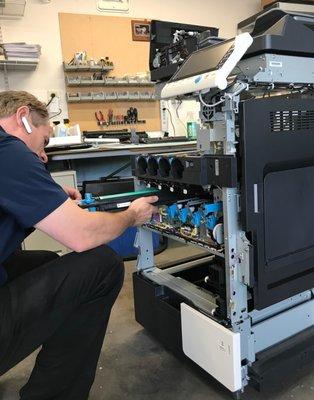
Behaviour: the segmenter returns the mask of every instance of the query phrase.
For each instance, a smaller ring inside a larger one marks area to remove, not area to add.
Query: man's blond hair
[[[32,123],[37,126],[47,123],[48,117],[49,116],[48,111],[46,105],[31,94],[25,91],[4,91],[0,93],[0,119],[8,117],[16,113],[19,108],[23,106],[27,106],[31,113]]]

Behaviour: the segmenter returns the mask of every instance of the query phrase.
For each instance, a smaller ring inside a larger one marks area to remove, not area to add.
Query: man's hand
[[[129,226],[137,226],[149,221],[153,214],[159,210],[153,205],[159,197],[153,196],[138,199],[133,202],[127,210],[115,213],[105,212],[87,212],[76,205],[72,200],[68,199],[60,206],[43,219],[34,226],[44,232],[67,247],[77,252],[85,251],[111,241],[121,235]]]
[[[82,199],[82,197],[80,193],[77,189],[67,186],[63,186],[63,189],[72,200],[74,200],[78,201]]]
[[[149,221],[151,218],[153,214],[158,212],[158,208],[157,207],[152,205],[152,203],[154,203],[158,201],[158,197],[156,196],[151,196],[149,197],[144,197],[137,199],[136,200],[132,202],[127,211],[132,214],[133,221],[133,225],[135,226],[139,226]]]

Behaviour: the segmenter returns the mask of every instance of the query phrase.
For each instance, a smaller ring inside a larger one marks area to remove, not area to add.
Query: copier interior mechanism
[[[196,152],[141,156],[133,159],[133,171],[138,189],[152,188],[173,194],[172,201],[159,205],[159,214],[147,225],[139,229],[136,242],[139,252],[134,282],[135,310],[137,320],[163,343],[176,353],[185,355],[214,377],[233,393],[239,394],[250,381],[258,387],[264,380],[270,362],[276,379],[283,377],[291,370],[302,369],[305,364],[313,365],[314,355],[314,101],[313,93],[314,75],[314,21],[307,17],[305,22],[281,11],[275,10],[257,20],[252,33],[192,53],[162,90],[161,97],[192,96],[200,100],[201,109],[198,127],[197,148]],[[200,259],[161,269],[155,267],[152,242],[152,232],[161,232],[169,237],[207,250],[209,254]],[[276,369],[276,362],[282,358],[286,360]]]

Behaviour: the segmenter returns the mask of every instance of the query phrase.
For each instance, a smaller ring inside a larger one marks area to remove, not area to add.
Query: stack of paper
[[[23,42],[17,43],[5,43],[2,45],[6,59],[6,60],[13,61],[37,62],[41,53],[41,46],[36,44],[27,44]]]

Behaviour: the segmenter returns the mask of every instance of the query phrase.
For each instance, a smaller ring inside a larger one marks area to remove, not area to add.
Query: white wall
[[[96,9],[96,0],[51,0],[51,4],[45,4],[38,0],[27,0],[26,10],[23,18],[18,20],[0,20],[4,42],[25,41],[29,43],[39,43],[42,47],[42,55],[36,71],[30,73],[20,72],[9,72],[10,89],[19,90],[26,90],[36,95],[43,101],[47,101],[47,90],[57,90],[61,93],[63,114],[59,117],[63,118],[67,116],[66,104],[64,98],[65,90],[59,29],[58,12],[106,15],[115,15],[117,14],[99,13]],[[220,36],[228,38],[234,36],[237,23],[260,10],[260,0],[137,0],[130,0],[131,4],[130,12],[126,16],[138,18],[157,19],[195,24],[215,26],[220,28]],[[4,90],[4,84],[0,76],[0,90]],[[106,38],[98,38],[105,43]]]

